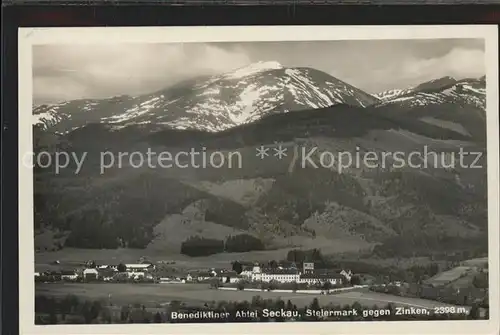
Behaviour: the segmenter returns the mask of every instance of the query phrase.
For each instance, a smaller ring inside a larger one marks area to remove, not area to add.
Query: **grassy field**
[[[473,283],[474,279],[477,274],[476,272],[472,272],[468,274],[455,280],[447,285],[448,287],[459,288],[468,288],[473,287]]]
[[[477,275],[481,273],[480,269],[484,269],[488,264],[488,258],[477,258],[463,261],[461,266],[442,273],[435,276],[439,279],[452,279],[447,285],[456,288],[464,288],[473,287],[474,279]]]
[[[454,268],[447,271],[442,272],[431,278],[427,282],[428,284],[435,285],[446,285],[468,275],[473,272],[473,268],[466,266],[459,266]]]
[[[486,267],[488,264],[488,258],[486,257],[481,257],[483,258],[478,258],[467,260],[463,262],[462,263],[463,266],[480,267]]]
[[[299,307],[310,304],[316,296],[322,306],[330,303],[343,305],[358,302],[367,307],[379,306],[384,307],[389,303],[393,303],[397,306],[429,308],[444,305],[441,303],[428,300],[400,297],[362,290],[348,292],[331,295],[318,295],[299,293],[241,291],[231,291],[211,289],[206,285],[197,284],[89,284],[74,283],[74,284],[50,283],[46,284],[36,284],[35,289],[36,294],[57,297],[63,297],[69,294],[77,295],[83,299],[98,300],[103,299],[117,305],[138,303],[153,307],[175,300],[188,303],[197,303],[223,300],[228,301],[240,301],[244,300],[251,301],[253,297],[258,295],[265,299],[277,299],[290,300]]]

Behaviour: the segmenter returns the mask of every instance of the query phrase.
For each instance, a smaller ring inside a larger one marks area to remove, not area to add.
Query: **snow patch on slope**
[[[279,62],[273,61],[260,61],[262,62],[257,62],[238,69],[234,71],[223,76],[224,79],[240,79],[249,76],[255,75],[265,71],[280,69],[284,68]]]
[[[485,101],[486,89],[479,87],[474,87],[470,84],[462,82],[458,82],[458,83],[440,91],[436,92],[416,92],[412,94],[405,94],[401,96],[390,99],[383,99],[382,103],[379,106],[402,103],[406,106],[409,107],[425,106],[433,104],[451,103],[455,103],[459,105],[468,104],[474,105],[485,110]]]
[[[105,120],[111,123],[117,123],[131,120],[132,119],[148,113],[158,105],[160,101],[165,97],[159,95],[158,97],[154,97],[139,104],[129,109],[125,110],[125,112],[121,114],[112,116],[108,118],[104,118],[101,120]]]
[[[235,124],[239,124],[247,122],[252,117],[256,107],[255,103],[260,99],[262,95],[266,93],[265,87],[258,87],[254,84],[250,84],[252,85],[247,86],[239,96],[240,100],[235,106],[240,110],[236,110],[228,115]]]
[[[305,105],[306,104],[315,108],[326,107],[334,104],[334,102],[316,86],[314,84],[302,71],[295,69],[286,69],[285,73],[291,77],[293,81],[291,82],[295,85],[300,89],[300,93],[294,89],[290,89],[295,99],[300,103]],[[320,98],[318,102],[313,102],[313,92],[316,98]]]
[[[390,89],[392,90],[388,90],[375,94],[374,96],[384,101],[393,99],[404,94],[411,92],[411,89],[404,90],[400,89]]]

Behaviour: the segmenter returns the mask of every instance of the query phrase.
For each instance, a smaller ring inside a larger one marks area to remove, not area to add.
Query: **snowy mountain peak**
[[[440,105],[450,103],[459,106],[471,105],[483,110],[485,109],[486,98],[485,82],[480,79],[469,79],[457,80],[450,77],[445,77],[426,82],[410,89],[402,90],[393,90],[391,95],[389,91],[381,93],[377,95],[382,101],[381,106],[392,104],[398,104],[401,106],[412,107],[434,105]]]
[[[232,72],[228,73],[224,76],[227,79],[238,79],[249,76],[254,75],[265,71],[281,69],[285,68],[279,63],[280,62],[275,61],[259,61],[237,69]]]
[[[216,76],[195,78],[178,84],[154,93],[133,97],[127,96],[98,100],[84,100],[72,101],[53,106],[42,106],[34,109],[34,123],[45,129],[49,128],[62,133],[66,133],[91,123],[99,123],[112,124],[116,130],[130,125],[147,124],[151,126],[181,129],[195,129],[214,132],[221,131],[246,123],[255,121],[269,114],[328,107],[337,104],[346,104],[360,107],[364,107],[380,102],[376,98],[324,72],[310,68],[288,68],[275,61],[265,61],[251,64],[227,73]]]
[[[395,99],[404,99],[406,100],[410,99],[409,95],[415,95],[419,94],[423,96],[436,93],[437,94],[444,93],[468,91],[468,92],[479,93],[484,99],[484,93],[485,77],[458,80],[450,76],[445,76],[443,77],[427,81],[418,85],[404,89],[395,89],[389,90],[375,94],[376,97],[385,102],[391,101]]]
[[[433,91],[442,89],[446,87],[448,87],[457,83],[457,80],[454,78],[449,76],[445,76],[437,79],[430,80],[412,88],[412,91],[416,92],[418,91],[422,92],[429,91]]]
[[[428,82],[432,82],[447,81],[453,82],[457,81],[457,79],[453,77],[449,76],[445,76],[440,78],[439,78],[428,81]]]

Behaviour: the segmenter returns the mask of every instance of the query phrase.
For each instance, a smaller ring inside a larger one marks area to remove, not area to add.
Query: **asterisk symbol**
[[[279,148],[274,148],[275,153],[274,156],[276,156],[280,159],[287,156],[286,152],[287,150],[287,148],[283,148],[280,144],[278,147]]]
[[[260,147],[256,149],[257,153],[256,156],[262,158],[260,159],[265,159],[263,158],[270,155],[268,153],[269,149],[270,148],[265,148],[264,146],[260,146]]]

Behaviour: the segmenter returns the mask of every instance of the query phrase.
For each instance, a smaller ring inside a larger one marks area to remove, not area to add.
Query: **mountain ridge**
[[[458,84],[466,84],[470,82],[481,82],[485,84],[486,77],[482,76],[477,78],[468,78],[456,79],[452,77],[448,76],[444,76],[444,77],[433,79],[408,88],[399,88],[391,89],[377,93],[373,94],[374,96],[378,98],[382,101],[389,101],[399,97],[408,96],[406,95],[421,93],[427,93],[438,92],[454,86]]]
[[[233,79],[214,77],[193,79],[143,97],[137,108],[130,108],[131,96],[108,98],[97,110],[106,109],[106,117],[118,118],[129,108],[134,122],[88,122],[64,134],[56,134],[57,127],[46,130],[35,127],[36,149],[64,147],[76,152],[90,152],[96,159],[103,150],[145,153],[146,148],[172,152],[204,147],[209,152],[234,150],[242,155],[244,163],[241,169],[221,168],[184,168],[154,169],[143,166],[135,168],[128,164],[110,169],[103,174],[91,164],[87,164],[77,176],[71,168],[55,177],[50,170],[37,169],[35,185],[35,229],[38,237],[48,228],[65,234],[60,247],[107,248],[130,247],[180,252],[183,238],[193,236],[224,239],[233,234],[247,234],[260,240],[266,249],[312,246],[338,252],[337,244],[354,249],[378,244],[391,246],[398,238],[411,249],[404,252],[430,253],[450,250],[438,250],[441,239],[458,239],[462,248],[472,247],[465,242],[470,236],[475,242],[487,232],[486,189],[486,173],[484,169],[446,168],[439,160],[429,167],[419,169],[409,168],[351,166],[339,172],[340,160],[326,167],[321,165],[322,153],[354,153],[420,152],[424,146],[437,152],[441,160],[464,148],[484,152],[486,148],[482,133],[485,129],[484,108],[485,90],[483,78],[453,82],[445,78],[420,87],[421,91],[381,101],[339,80],[331,81],[326,73],[306,68],[286,69],[275,63],[263,63],[233,71]],[[235,113],[210,115],[208,105],[190,114],[185,111],[157,123],[143,118],[164,115],[164,101],[192,107],[209,102],[215,105],[214,96],[224,97],[224,106],[236,106]],[[321,167],[291,165],[293,152],[299,147],[318,149],[310,159]],[[281,159],[271,157],[263,161],[256,156],[256,148],[263,144],[272,152],[278,146],[286,148],[289,155]],[[87,100],[66,103],[65,108],[83,113],[94,111]],[[267,92],[249,104],[242,103],[241,94],[263,89]],[[177,123],[180,127],[165,127],[161,122]],[[318,88],[315,82],[321,82],[326,86]],[[206,127],[187,127],[190,123]],[[200,101],[197,92],[205,92]],[[252,110],[244,111],[251,104]]]
[[[427,144],[438,152],[458,150],[459,145],[453,141],[470,139],[452,131],[450,139],[443,137],[443,128],[412,121],[408,130],[404,124],[412,119],[404,115],[390,121],[378,121],[379,114],[375,110],[367,113],[363,108],[343,105],[322,110],[272,115],[257,121],[218,133],[168,130],[166,134],[151,134],[147,131],[132,138],[125,146],[130,150],[138,150],[139,141],[159,150],[185,150],[192,146],[204,146],[210,150],[236,150],[243,155],[245,164],[242,169],[137,169],[123,167],[100,176],[88,169],[76,177],[69,171],[54,187],[52,177],[40,175],[35,190],[43,197],[45,205],[35,200],[35,205],[40,216],[69,232],[68,246],[87,247],[118,246],[110,236],[117,236],[129,246],[174,250],[179,247],[179,241],[164,235],[167,230],[182,230],[184,235],[215,236],[200,228],[206,224],[222,234],[247,233],[259,238],[270,248],[317,244],[327,248],[336,235],[356,239],[361,246],[384,242],[385,237],[401,234],[421,234],[428,231],[437,234],[475,234],[485,228],[477,210],[468,215],[464,206],[481,205],[479,198],[483,191],[479,187],[469,195],[463,192],[454,175],[466,185],[472,182],[464,171],[449,172],[445,170],[383,169],[350,168],[339,174],[327,168],[299,168],[289,171],[290,156],[282,161],[263,162],[255,157],[255,146],[264,144],[273,147],[275,138],[291,151],[296,145],[320,148],[312,158],[318,165],[320,152],[353,152],[356,145],[363,152],[387,152],[397,143],[397,150],[409,152]],[[78,140],[84,151],[90,134],[94,134],[97,145],[108,145],[90,128],[90,133],[81,135],[79,139],[69,135],[68,140]],[[205,201],[199,220],[182,213],[199,201]],[[238,192],[254,198],[250,206],[240,204],[232,184],[236,184]],[[63,196],[66,183],[72,184],[72,196]],[[119,136],[127,136],[123,128],[112,132]],[[435,134],[437,139],[426,138],[425,134]],[[335,134],[335,124],[343,133]],[[173,136],[181,136],[175,142]],[[147,208],[148,215],[141,214]],[[91,226],[85,223],[93,219]],[[118,137],[117,144],[124,142]],[[264,184],[256,180],[267,180]]]
[[[417,85],[418,89],[414,89],[407,91],[401,91],[398,94],[384,100],[377,105],[381,113],[391,113],[395,110],[399,113],[404,113],[416,119],[460,132],[465,135],[474,137],[477,141],[486,142],[486,136],[485,124],[486,120],[486,85],[485,76],[478,78],[468,78],[457,80],[450,77],[446,77]]]
[[[89,123],[109,123],[119,127],[132,123],[152,123],[178,129],[203,129],[211,131],[220,131],[244,123],[254,121],[270,112],[277,113],[305,109],[326,107],[339,103],[346,103],[359,106],[366,106],[378,102],[377,98],[323,72],[310,68],[286,68],[274,62],[261,62],[250,65],[225,74],[188,80],[150,94],[134,97],[125,95],[101,100],[85,99],[70,101],[50,106],[44,105],[34,108],[34,123],[43,129],[51,128],[60,132],[68,132]]]

